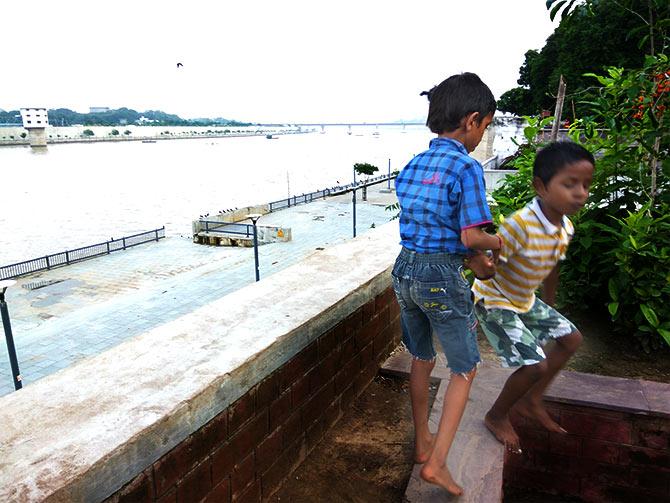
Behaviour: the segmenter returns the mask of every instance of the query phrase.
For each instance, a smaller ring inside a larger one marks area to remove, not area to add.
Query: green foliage
[[[120,134],[118,130],[116,129],[112,129],[110,133],[111,136],[118,136]]]
[[[133,134],[132,133],[131,131],[126,129],[123,134],[128,136],[129,135]]]
[[[573,120],[573,105],[577,117],[588,113],[588,108],[580,104],[584,92],[594,84],[584,73],[601,73],[604,66],[614,66],[630,68],[640,68],[646,54],[662,54],[667,48],[667,31],[670,26],[670,3],[666,0],[621,0],[614,2],[603,0],[547,0],[547,7],[554,16],[560,11],[568,15],[563,17],[559,25],[540,51],[531,50],[525,53],[525,60],[520,69],[519,84],[529,92],[523,103],[528,105],[515,114],[537,114],[542,110],[553,110],[554,102],[560,75],[564,76],[567,83],[567,95],[563,115]]]
[[[561,286],[559,299],[561,303],[590,310],[607,309],[618,332],[635,335],[645,350],[650,351],[665,342],[670,346],[670,162],[667,155],[670,150],[670,123],[667,110],[670,106],[670,62],[665,54],[646,58],[642,69],[627,71],[616,67],[608,68],[605,75],[590,75],[601,86],[583,101],[590,114],[572,125],[569,134],[572,140],[580,143],[596,155],[596,166],[589,202],[572,220],[575,224],[575,235],[561,270]],[[523,205],[533,193],[528,192],[535,149],[540,146],[535,140],[535,135],[543,125],[543,121],[529,118],[529,124],[524,132],[529,144],[523,145],[513,163],[519,170],[517,174],[507,178],[503,186],[493,192],[499,214],[505,215]]]
[[[82,136],[87,136],[91,137],[95,135],[95,133],[90,129],[85,129],[82,134],[84,135]]]
[[[528,89],[522,87],[518,87],[509,90],[502,94],[497,103],[497,108],[502,111],[512,113],[519,116],[531,115],[535,111],[533,107],[531,91]]]
[[[26,132],[22,132],[20,135],[21,138],[25,139],[27,137],[27,133]]]
[[[372,175],[376,172],[379,171],[378,167],[368,163],[355,163],[353,167],[357,174],[361,175],[363,174],[368,176]]]

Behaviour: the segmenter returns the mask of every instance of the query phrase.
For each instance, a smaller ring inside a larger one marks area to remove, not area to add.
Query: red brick
[[[336,373],[339,368],[340,354],[339,348],[337,348],[328,355],[324,357],[318,367],[318,371],[324,383],[330,380],[334,377]]]
[[[571,457],[551,453],[538,451],[533,453],[533,456],[536,468],[552,473],[568,474],[572,472],[574,465],[571,461]]]
[[[370,320],[364,324],[362,328],[354,334],[356,346],[359,350],[363,348],[372,342],[373,338],[379,333],[380,333],[383,327],[380,318],[376,317]]]
[[[670,420],[658,418],[635,418],[633,426],[633,444],[654,449],[666,449],[670,448]]]
[[[362,321],[364,325],[371,319],[375,316],[375,299],[368,301],[368,302],[362,306]]]
[[[261,487],[263,500],[267,501],[269,497],[279,488],[287,476],[292,471],[292,467],[289,460],[292,457],[287,449],[276,461],[272,466],[261,475]],[[291,449],[295,449],[295,444],[289,448]]]
[[[549,435],[549,450],[554,453],[578,457],[582,455],[582,437],[574,435],[554,433],[552,431]]]
[[[561,411],[561,424],[569,433],[575,433],[590,438],[629,444],[631,441],[631,423],[628,421],[600,416],[573,413],[568,411]]]
[[[377,317],[379,318],[380,322],[380,330],[389,327],[390,319],[390,311],[388,307],[384,307],[383,309],[379,310],[378,309]]]
[[[175,485],[178,480],[184,477],[194,464],[192,445],[192,438],[189,437],[153,464],[156,496],[160,496],[166,492]]]
[[[643,490],[638,487],[611,486],[605,489],[605,499],[601,501],[632,502],[656,502],[667,501],[667,493]]]
[[[521,427],[516,429],[520,438],[523,451],[549,451],[549,435],[547,431],[537,430]]]
[[[333,400],[335,395],[334,391],[335,385],[331,383],[325,386],[304,405],[302,411],[302,421],[304,426],[308,426],[320,416],[321,416],[327,407]]]
[[[212,478],[215,485],[229,476],[233,469],[235,462],[235,455],[230,445],[231,444],[225,444],[213,452],[211,459],[212,467]]]
[[[376,296],[375,301],[375,311],[377,313],[389,305],[395,297],[395,294],[392,288],[387,288],[385,291]]]
[[[230,478],[227,477],[224,479],[211,490],[203,501],[203,503],[228,503],[231,501],[230,486]]]
[[[308,427],[306,433],[307,447],[310,452],[319,442],[323,437],[326,430],[325,416],[321,416]]]
[[[361,368],[365,368],[368,364],[374,361],[374,350],[372,340],[367,346],[362,348],[359,354]]]
[[[136,503],[152,501],[154,500],[153,474],[151,468],[143,472],[119,491],[118,496],[118,503]]]
[[[633,465],[649,467],[657,467],[666,468],[670,467],[670,452],[659,450],[646,448],[622,446],[621,449],[621,453],[620,464],[625,465]]]
[[[343,341],[341,345],[340,352],[339,366],[341,367],[347,364],[357,356],[357,350],[355,341],[353,336],[350,336]]]
[[[173,487],[173,488],[162,496],[157,500],[156,499],[156,503],[177,503],[177,493],[176,488]]]
[[[198,461],[202,461],[208,455],[225,442],[228,437],[227,417],[228,417],[227,411],[223,411],[210,421],[193,435],[193,444],[194,458]]]
[[[253,417],[255,410],[255,390],[252,389],[245,394],[229,407],[228,412],[228,424],[230,433],[232,433],[239,429],[240,426]]]
[[[261,501],[261,485],[259,480],[254,480],[246,489],[233,500],[236,503],[257,503]]]
[[[349,406],[354,400],[356,396],[355,392],[355,388],[353,384],[351,384],[341,392],[341,396],[340,400],[342,409]]]
[[[333,351],[339,344],[341,338],[343,338],[345,332],[343,323],[341,321],[340,323],[318,338],[318,354],[320,359],[322,359]]]
[[[252,452],[245,458],[235,465],[231,478],[232,499],[235,500],[238,495],[253,481],[256,470],[256,466],[254,453]]]
[[[342,369],[336,374],[335,379],[336,389],[339,394],[345,389],[349,387],[354,381],[360,369],[360,363],[358,359],[354,359],[342,367]]]
[[[255,395],[256,397],[256,409],[260,410],[267,406],[279,396],[279,386],[281,375],[280,371],[273,372],[273,373],[258,384]]]
[[[199,501],[205,497],[209,493],[212,488],[211,469],[209,459],[196,467],[190,472],[186,476],[177,486],[177,497],[178,501]]]
[[[583,444],[583,451],[582,456],[587,459],[613,464],[618,463],[621,449],[619,445],[614,443],[597,440],[588,439],[584,439]]]
[[[355,332],[359,330],[362,325],[363,319],[363,308],[359,308],[358,310],[347,317],[344,323],[345,327],[345,332],[346,336],[350,336]]]
[[[554,473],[522,468],[518,468],[516,475],[525,488],[531,488],[538,489],[544,492],[553,493],[557,493],[565,495],[575,495],[579,493],[580,479],[571,474]]]
[[[282,433],[282,449],[288,448],[303,432],[301,417],[301,411],[295,411],[286,421],[281,429]]]
[[[337,422],[341,415],[340,398],[336,397],[334,402],[327,408],[325,412],[325,416],[326,428],[330,428],[334,424]]]
[[[657,469],[639,468],[634,468],[631,473],[631,478],[632,486],[650,490],[653,491],[663,493],[670,487],[670,472]]]
[[[238,433],[231,438],[230,445],[235,460],[243,459],[253,449],[262,442],[268,432],[268,412],[264,411],[251,421],[246,424]]]
[[[358,376],[355,379],[354,384],[354,388],[356,395],[360,394],[370,383],[378,371],[378,368],[375,361],[371,361],[366,367],[362,369]]]
[[[395,300],[389,304],[389,316],[390,320],[395,320],[399,318],[400,314],[400,309],[398,304],[396,300]]]
[[[286,388],[306,374],[311,368],[315,366],[318,360],[318,350],[317,341],[315,341],[308,346],[286,363],[282,369],[282,389]]]
[[[291,390],[287,390],[280,395],[278,399],[271,403],[269,410],[270,431],[274,430],[284,422],[291,412]]]
[[[282,452],[283,440],[283,432],[280,427],[264,440],[256,449],[256,461],[259,471],[265,471]]]
[[[304,377],[295,382],[291,387],[291,402],[293,410],[299,408],[310,396],[310,376],[304,376]]]

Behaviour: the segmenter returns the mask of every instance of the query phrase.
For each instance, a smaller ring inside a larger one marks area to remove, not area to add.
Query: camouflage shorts
[[[555,339],[569,334],[578,330],[571,322],[557,311],[537,298],[531,309],[525,313],[518,313],[510,310],[497,308],[491,309],[486,309],[481,301],[475,305],[475,313],[488,340],[498,355],[503,367],[513,367],[535,364],[545,360],[546,356],[542,348],[550,339]]]

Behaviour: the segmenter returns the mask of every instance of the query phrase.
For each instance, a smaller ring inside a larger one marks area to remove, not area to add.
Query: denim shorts
[[[422,254],[403,248],[396,261],[392,272],[394,289],[400,306],[403,340],[410,353],[416,358],[422,360],[433,360],[436,354],[433,342],[433,334],[440,343],[451,371],[455,373],[467,373],[474,369],[480,361],[476,332],[477,322],[474,311],[470,285],[464,275],[463,260],[464,256],[445,253]]]

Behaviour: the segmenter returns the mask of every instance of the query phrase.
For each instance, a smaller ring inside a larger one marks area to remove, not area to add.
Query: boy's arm
[[[486,232],[480,227],[471,227],[461,231],[461,240],[465,247],[477,250],[492,250],[493,254],[494,262],[497,263],[499,254],[502,247],[502,238],[496,234],[493,235]]]
[[[547,304],[553,307],[555,303],[556,298],[556,294],[559,282],[559,268],[560,264],[556,264],[556,265],[549,275],[544,279],[542,290],[542,300]]]

